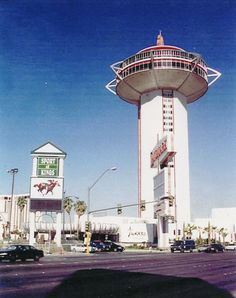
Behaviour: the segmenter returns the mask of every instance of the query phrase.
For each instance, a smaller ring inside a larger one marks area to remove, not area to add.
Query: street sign
[[[57,177],[59,174],[59,158],[57,157],[38,157],[37,160],[37,176],[40,177]]]

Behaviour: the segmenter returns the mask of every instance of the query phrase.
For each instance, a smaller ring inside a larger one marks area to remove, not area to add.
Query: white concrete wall
[[[150,167],[150,153],[156,144],[157,142],[157,137],[158,133],[162,132],[162,93],[160,90],[144,94],[141,98],[141,161],[141,200],[150,201],[154,201],[153,184],[153,178],[156,174],[157,170]],[[153,204],[147,204],[145,212],[142,212],[142,217],[147,218],[153,218],[154,213],[153,208]]]
[[[178,229],[182,229],[184,221],[186,224],[190,222],[190,196],[189,173],[189,155],[188,132],[188,118],[186,106],[186,98],[177,92],[174,92],[174,129],[175,151],[177,152],[175,156],[175,176],[176,194],[177,216],[177,225]]]
[[[124,243],[141,243],[143,242],[148,243],[146,242],[152,243],[153,241],[153,225],[144,223],[132,223],[128,224],[120,224],[119,229],[119,233],[120,237],[119,238],[119,242]]]
[[[208,227],[209,222],[211,226],[216,227],[216,229],[214,233],[216,234],[216,239],[218,240],[219,236],[222,241],[222,236],[220,236],[219,235],[218,231],[223,228],[227,235],[225,238],[226,243],[227,242],[236,242],[236,207],[231,207],[233,208],[213,208],[211,214],[212,216],[209,218],[197,218],[194,220],[194,224],[199,227],[203,229]],[[203,238],[207,238],[207,232],[203,232]],[[197,237],[197,232],[195,232],[193,236]]]
[[[175,156],[175,182],[176,192],[177,214],[178,228],[182,230],[183,222],[188,223],[190,220],[190,198],[189,175],[189,160],[188,137],[188,122],[186,104],[186,98],[177,92],[174,92],[174,107],[173,111],[174,131],[175,151],[177,152]],[[158,170],[150,168],[150,153],[156,144],[158,134],[161,138],[163,134],[162,96],[161,90],[160,90],[144,94],[141,99],[141,177],[141,200],[150,201],[154,201],[153,188],[153,178],[156,174]],[[142,212],[142,217],[147,218],[153,218],[153,204],[146,204],[146,212]]]
[[[131,217],[109,216],[96,217],[91,215],[90,220],[92,224],[92,228],[96,230],[97,229],[107,230],[111,229],[115,231],[119,236],[119,242],[128,244],[145,242],[146,243],[152,243],[154,240],[154,236],[157,228],[156,225],[156,220],[150,221],[141,218]],[[82,231],[84,231],[86,218],[86,214],[80,217],[80,226]]]
[[[234,224],[236,228],[236,207],[234,208],[213,208],[212,211],[212,221],[213,225],[229,227],[230,226],[231,228]]]

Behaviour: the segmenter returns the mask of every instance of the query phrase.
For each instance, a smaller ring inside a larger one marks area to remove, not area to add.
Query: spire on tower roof
[[[159,46],[164,45],[164,41],[161,30],[160,31],[157,37],[157,46]]]

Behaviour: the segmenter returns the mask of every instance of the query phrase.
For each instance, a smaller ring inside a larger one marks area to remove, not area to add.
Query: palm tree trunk
[[[80,215],[78,215],[78,219],[77,228],[77,238],[79,241],[79,231],[80,223],[79,225]]]
[[[22,214],[23,212],[22,211],[24,210],[20,209],[19,223],[20,239],[21,237],[22,239]]]
[[[69,214],[70,228],[70,237],[72,234],[72,228],[71,219],[71,215]]]
[[[210,223],[208,223],[208,244],[210,244],[211,240],[211,232],[210,229],[211,231]]]

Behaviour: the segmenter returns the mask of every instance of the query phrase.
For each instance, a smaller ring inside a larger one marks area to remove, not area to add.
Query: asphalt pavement
[[[0,294],[1,298],[30,298],[77,297],[88,298],[109,297],[150,298],[154,297],[161,298],[184,298],[205,298],[213,297],[216,298],[227,298],[236,297],[236,252],[228,252],[215,254],[197,253],[162,253],[144,252],[140,253],[132,252],[126,252],[124,253],[108,253],[92,254],[88,256],[81,254],[52,255],[46,256],[38,263],[32,261],[11,263],[5,262],[0,264]]]

